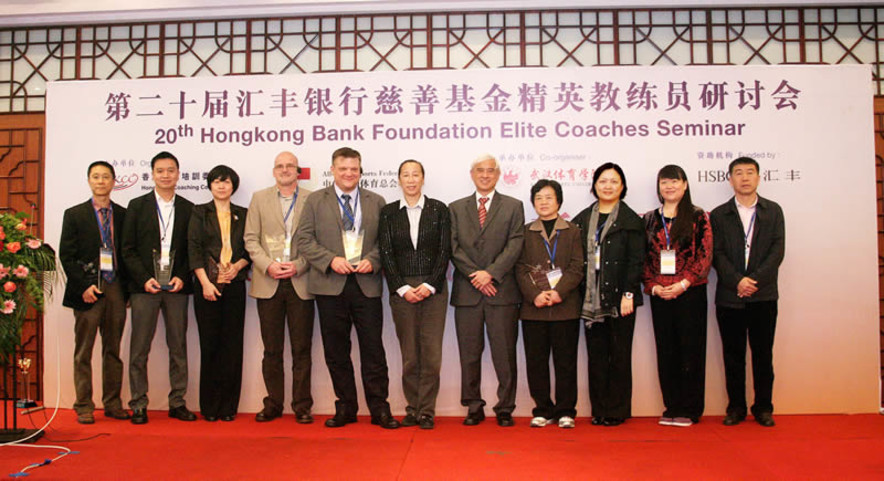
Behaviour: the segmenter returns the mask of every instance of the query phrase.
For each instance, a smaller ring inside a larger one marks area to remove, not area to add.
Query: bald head
[[[292,153],[287,151],[283,151],[277,155],[274,161],[273,171],[273,175],[276,181],[278,187],[290,187],[297,183],[298,175],[300,171],[298,158]]]

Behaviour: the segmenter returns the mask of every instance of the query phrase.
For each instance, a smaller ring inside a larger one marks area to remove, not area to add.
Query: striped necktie
[[[479,200],[478,215],[479,219],[480,227],[484,227],[486,221],[487,215],[487,211],[485,205],[489,199],[488,197],[481,197]]]

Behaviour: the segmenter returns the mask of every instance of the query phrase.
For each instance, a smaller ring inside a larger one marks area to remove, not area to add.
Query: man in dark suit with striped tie
[[[522,250],[524,226],[523,202],[495,191],[495,187],[500,175],[500,168],[496,159],[486,153],[472,162],[471,175],[477,191],[473,194],[450,204],[452,243],[452,259],[455,269],[450,303],[455,307],[455,319],[461,366],[461,403],[469,409],[463,425],[476,425],[485,419],[484,402],[481,395],[481,359],[485,344],[485,332],[487,328],[493,363],[498,379],[498,402],[494,407],[498,424],[503,427],[514,426],[512,412],[515,407],[516,381],[517,377],[516,354],[517,327],[521,295],[513,270]]]

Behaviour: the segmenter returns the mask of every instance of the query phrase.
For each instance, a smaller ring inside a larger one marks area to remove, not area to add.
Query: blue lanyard
[[[749,249],[750,247],[749,237],[753,234],[753,228],[757,215],[757,209],[753,214],[751,218],[749,226],[747,230],[744,234],[745,246],[746,249]]]
[[[354,202],[354,206],[352,210],[353,214],[348,213],[348,211],[341,199],[341,197],[336,195],[339,204],[343,212],[352,223],[354,231],[356,228],[355,213],[358,206],[359,196],[358,187],[355,191]]]
[[[663,228],[666,241],[666,250],[671,250],[671,243],[668,225],[665,218],[663,214],[663,209],[661,206],[660,210],[661,220],[663,224]]]
[[[600,241],[600,236],[606,224],[606,221],[600,224],[597,229],[595,238],[595,242],[597,247]]]
[[[165,237],[166,239],[168,226],[164,221],[163,216],[161,210],[157,201],[155,199],[157,212],[162,229],[161,242],[165,242]],[[172,209],[174,214],[174,203]]]
[[[108,218],[107,223],[102,222],[101,216],[99,210],[100,209],[94,209],[94,211],[100,230],[102,245],[105,248],[109,248],[112,240],[111,235],[111,227],[113,216],[113,212],[112,207],[108,207]],[[95,205],[93,200],[93,202],[93,208]]]
[[[558,229],[556,232],[555,241],[552,248],[551,252],[549,243],[546,238],[542,238],[544,244],[549,257],[551,263],[554,268],[555,264],[555,258],[557,249],[558,239],[559,241]]]
[[[293,199],[287,211],[284,215],[284,230],[286,231],[286,235],[288,235],[288,226],[287,221],[293,210],[293,208],[297,200],[299,193],[299,185],[294,193]]]

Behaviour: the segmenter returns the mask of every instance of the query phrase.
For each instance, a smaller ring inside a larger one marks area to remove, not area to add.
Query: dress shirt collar
[[[422,194],[415,206],[409,206],[409,205],[405,197],[403,196],[400,197],[400,208],[408,209],[412,209],[416,208],[423,209],[425,205],[425,201],[426,197]]]
[[[168,201],[166,201],[158,194],[156,190],[154,192],[157,204],[161,207],[175,206],[174,205],[176,199],[176,196],[173,194],[172,198]]]

